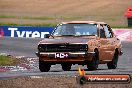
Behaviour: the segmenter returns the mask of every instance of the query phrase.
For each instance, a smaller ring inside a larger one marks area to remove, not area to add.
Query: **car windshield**
[[[60,24],[60,25],[56,27],[52,34],[54,36],[84,36],[97,35],[97,25],[95,24]]]

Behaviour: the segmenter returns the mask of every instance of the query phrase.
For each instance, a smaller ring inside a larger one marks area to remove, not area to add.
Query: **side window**
[[[112,34],[109,30],[108,26],[106,25],[104,25],[104,28],[106,35],[107,38],[111,38],[112,36]]]
[[[100,25],[100,38],[106,38],[105,33],[103,26],[104,25]]]

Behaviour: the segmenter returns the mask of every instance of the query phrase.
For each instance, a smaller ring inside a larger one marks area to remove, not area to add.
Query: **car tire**
[[[92,71],[93,70],[97,70],[99,63],[99,55],[98,51],[95,51],[94,55],[93,53],[92,61],[87,64],[87,66],[88,70]]]
[[[62,69],[65,71],[70,71],[72,65],[70,64],[60,64],[62,65]]]
[[[50,69],[51,65],[43,61],[40,61],[39,59],[39,68],[41,72],[48,72]]]
[[[112,61],[107,63],[108,69],[116,69],[117,68],[117,64],[119,56],[117,51],[116,51],[113,57]]]

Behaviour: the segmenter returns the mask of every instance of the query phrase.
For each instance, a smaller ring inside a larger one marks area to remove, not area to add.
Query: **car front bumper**
[[[57,53],[67,53],[72,56],[73,55],[84,55],[85,56],[94,54],[96,52],[87,52],[89,53],[85,52],[36,52],[36,54],[38,57],[42,56],[46,56],[55,55]]]

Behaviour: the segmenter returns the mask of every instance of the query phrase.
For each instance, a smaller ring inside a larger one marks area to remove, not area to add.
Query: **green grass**
[[[8,15],[0,15],[0,18],[8,18],[19,19],[23,19],[36,20],[54,20],[59,18],[57,16],[56,18],[52,16],[53,17],[47,16],[41,16],[37,17],[29,16],[22,16]],[[73,17],[75,16],[68,17],[64,17],[60,16],[59,19],[68,20],[73,20],[80,19],[83,18],[79,16]]]
[[[44,24],[22,24],[10,23],[0,23],[0,26],[31,26],[40,27],[45,26],[49,26],[53,27],[57,25],[55,24],[50,23]]]
[[[0,21],[0,26],[39,26],[37,27],[46,26],[54,26],[52,27],[57,26],[55,25],[63,21],[79,20],[85,20],[87,18],[87,19],[86,20],[91,20],[99,21],[103,21],[109,24],[109,26],[110,24],[112,28],[132,28],[132,26],[128,27],[127,25],[127,21],[126,18],[125,18],[121,16],[114,17],[100,16],[89,16],[88,19],[87,16],[85,17],[86,16],[62,16],[58,17],[50,16],[37,16],[39,17],[33,16],[23,16],[7,15],[0,15],[1,20],[2,19],[6,19],[2,21]],[[5,21],[5,20],[9,19],[7,20],[12,19],[9,21]],[[36,22],[37,23],[32,23],[32,22]]]
[[[57,17],[47,16],[40,16],[36,17],[35,15],[35,17],[31,16],[32,17],[28,16],[23,16],[7,15],[0,15],[0,18],[3,19],[12,19],[12,20],[7,22],[6,20],[6,22],[2,22],[1,20],[0,25],[1,26],[36,26],[34,27],[38,26],[36,27],[47,26],[51,26],[53,27],[57,25],[57,23],[61,23],[60,22],[64,21],[79,20],[85,20],[83,19],[88,17],[86,16],[87,17],[83,16],[85,17],[81,16],[73,16],[75,17],[71,16],[66,17],[64,16]],[[90,17],[86,20],[88,20],[103,21],[109,24],[109,26],[110,24],[112,28],[132,28],[132,26],[127,27],[129,26],[127,26],[127,22],[126,18],[124,18],[121,16],[114,17],[110,17],[104,16],[106,17],[102,16],[104,17],[100,16],[88,16]],[[29,21],[29,20],[31,21],[28,23],[26,22],[27,20]],[[32,21],[36,22],[36,23],[36,24],[31,22]],[[17,22],[13,21],[15,20],[19,21]],[[21,22],[23,19],[25,22]],[[41,22],[37,23],[39,21],[40,21],[43,23],[39,23]],[[120,18],[120,22],[119,20]],[[58,20],[58,22],[56,21]]]
[[[123,26],[117,25],[119,26],[112,26],[112,28],[130,28],[131,30],[132,26],[127,27],[129,26]]]
[[[7,66],[12,65],[16,65],[20,62],[14,58],[6,56],[0,55],[0,66]]]
[[[36,26],[34,27],[38,26],[36,27],[46,26],[50,26],[54,27],[55,26],[59,23],[63,21],[79,20],[85,20],[83,19],[88,17],[78,16],[73,16],[75,17],[71,16],[68,17],[62,16],[60,18],[56,17],[57,18],[52,17],[48,16],[50,17],[46,16],[35,17],[31,16],[32,17],[28,16],[24,16],[20,17],[21,16],[6,15],[0,15],[0,18],[6,19],[10,18],[9,19],[11,18],[13,20],[6,22],[2,22],[1,20],[0,25],[1,26]],[[116,18],[112,17],[103,17],[95,16],[91,16],[91,17],[86,20],[92,20],[92,19],[96,21],[101,21],[101,20],[109,24],[109,26],[110,24],[112,28],[132,28],[132,26],[128,27],[126,22],[123,21],[127,21],[125,18],[118,16]],[[25,19],[26,22],[26,20],[30,20],[30,21],[29,23],[21,22],[21,20],[22,20]],[[37,24],[30,22],[32,21],[37,22],[35,23]],[[40,21],[41,20],[42,23],[39,22],[38,24],[37,21]],[[15,20],[19,21],[17,22],[13,21]],[[121,19],[121,21],[117,21],[120,19]]]
[[[9,23],[0,23],[0,26],[27,26],[40,27],[46,27],[44,26],[50,27],[48,26],[53,27],[55,27],[57,24],[48,23],[50,24],[46,23],[48,24],[34,24],[36,25],[32,24],[21,24]],[[132,26],[127,27],[129,26],[123,26],[117,25],[119,26],[110,26],[113,28],[132,28]]]
[[[29,16],[31,17],[27,16],[19,16],[7,15],[0,15],[0,18],[9,18],[20,19],[24,19],[37,20],[53,20],[55,18],[49,17],[45,17],[47,16],[41,17],[43,16],[39,17],[35,17]]]

